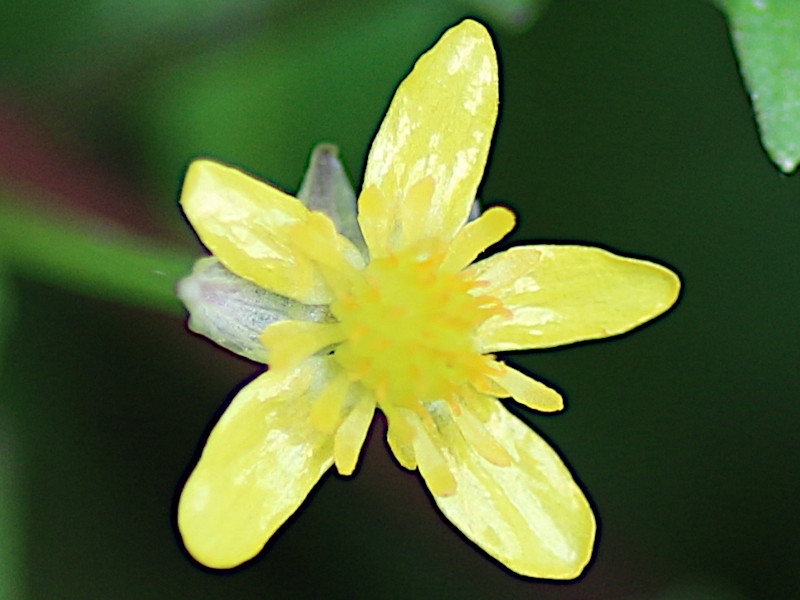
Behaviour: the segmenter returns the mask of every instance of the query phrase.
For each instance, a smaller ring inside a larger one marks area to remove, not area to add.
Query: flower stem
[[[127,304],[176,315],[182,314],[183,309],[175,294],[175,284],[179,278],[189,273],[195,257],[188,253],[122,230],[113,225],[87,219],[59,219],[41,213],[4,194],[0,197],[0,262],[4,263],[7,271],[20,276],[55,285],[81,293]]]

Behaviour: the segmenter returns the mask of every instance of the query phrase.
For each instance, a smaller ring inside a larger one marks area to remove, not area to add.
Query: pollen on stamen
[[[462,413],[462,408],[457,395],[453,394],[450,394],[445,397],[445,400],[454,416],[458,416]]]
[[[428,412],[425,403],[443,399],[455,413],[461,409],[458,399],[466,387],[486,389],[491,369],[491,359],[480,354],[475,332],[485,320],[504,311],[502,303],[488,295],[475,294],[476,283],[461,273],[445,273],[439,268],[446,253],[439,242],[426,240],[412,248],[405,248],[384,257],[374,258],[344,297],[333,302],[331,308],[344,334],[344,339],[334,352],[334,357],[353,379],[373,391],[380,406],[408,408],[423,417]]]

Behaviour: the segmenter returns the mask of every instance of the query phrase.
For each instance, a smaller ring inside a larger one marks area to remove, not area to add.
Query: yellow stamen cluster
[[[470,280],[462,273],[446,273],[440,268],[445,257],[444,251],[421,251],[417,248],[400,250],[385,257],[373,259],[347,293],[340,295],[330,306],[345,339],[335,348],[334,357],[350,376],[372,390],[379,405],[385,408],[408,408],[427,418],[423,403],[441,399],[448,401],[455,412],[459,412],[458,397],[469,391],[464,388],[485,389],[489,384],[488,375],[496,370],[492,357],[480,355],[474,335],[478,327],[484,320],[505,310],[496,299],[477,293],[480,283]]]

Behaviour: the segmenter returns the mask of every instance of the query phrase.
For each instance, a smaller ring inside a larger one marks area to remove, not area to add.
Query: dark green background
[[[257,368],[186,332],[181,319],[129,308],[20,277],[14,278],[16,317],[7,336],[2,377],[3,430],[13,432],[0,457],[20,481],[17,523],[23,527],[24,582],[30,599],[299,598],[790,599],[800,595],[800,521],[797,516],[800,403],[800,282],[800,178],[782,176],[762,151],[722,14],[701,0],[555,0],[531,28],[512,27],[484,11],[477,14],[493,29],[502,63],[502,117],[480,197],[516,208],[520,223],[511,240],[577,241],[657,259],[680,272],[685,285],[677,308],[650,326],[620,339],[510,357],[565,393],[569,408],[561,415],[541,416],[517,410],[560,449],[593,499],[601,525],[595,560],[581,581],[562,584],[518,579],[471,546],[435,512],[418,479],[394,465],[383,442],[384,420],[377,419],[357,476],[349,481],[330,474],[307,504],[256,561],[232,573],[209,573],[186,557],[174,526],[175,501],[183,479],[221,405]],[[357,183],[370,141],[394,88],[416,58],[446,27],[471,14],[467,4],[408,2],[107,1],[5,3],[0,4],[0,121],[5,121],[0,166],[2,187],[42,198],[46,212],[87,211],[198,253],[202,252],[175,204],[182,174],[192,156],[208,155],[240,165],[294,191],[315,142],[334,141]]]

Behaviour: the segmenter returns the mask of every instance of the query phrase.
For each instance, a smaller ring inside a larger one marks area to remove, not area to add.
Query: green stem
[[[195,256],[108,226],[102,223],[61,221],[20,206],[20,202],[8,203],[9,198],[0,196],[0,259],[12,273],[94,296],[176,315],[184,313],[174,291],[177,280],[190,272]]]

